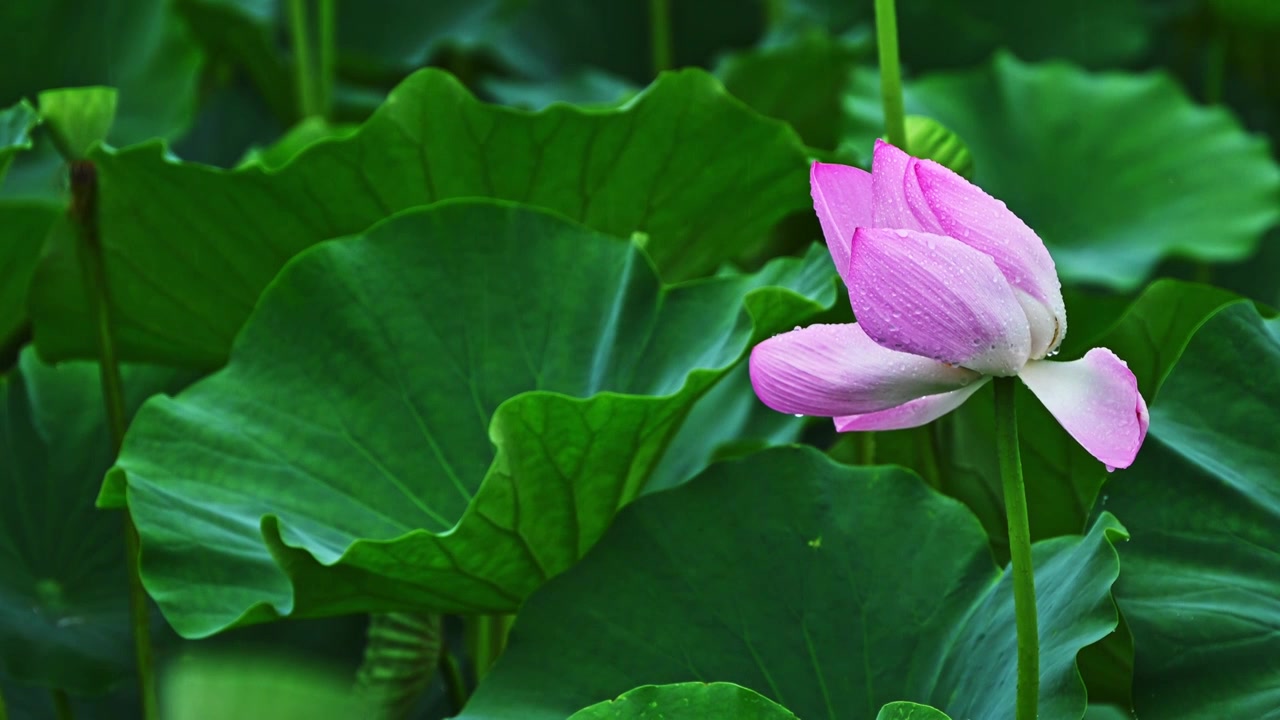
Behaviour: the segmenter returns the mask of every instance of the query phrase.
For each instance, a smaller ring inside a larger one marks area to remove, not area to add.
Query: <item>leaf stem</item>
[[[63,689],[52,689],[51,693],[55,711],[55,716],[57,720],[74,720],[74,712],[67,694]]]
[[[510,615],[481,615],[467,617],[469,650],[474,668],[476,681],[479,682],[487,673],[505,649],[507,636],[514,617]]]
[[[317,73],[313,63],[307,16],[306,0],[289,0],[289,18],[294,56],[295,74],[300,114],[304,118],[321,115]]]
[[[786,0],[765,0],[764,7],[765,26],[767,31],[776,29],[781,26],[783,20],[786,15]]]
[[[454,710],[453,715],[460,714],[467,703],[468,695],[465,683],[458,663],[450,651],[446,642],[442,649],[439,657],[438,666],[448,696]]]
[[[100,378],[111,443],[113,460],[119,453],[127,425],[123,386],[113,332],[106,275],[103,263],[98,220],[98,185],[95,165],[89,160],[72,161],[70,168],[71,203],[70,214],[77,231],[78,240],[77,247],[89,304],[95,322]],[[135,646],[135,657],[144,720],[158,719],[148,601],[140,576],[140,556],[138,535],[130,515],[126,509],[124,528],[131,620]]]
[[[337,0],[319,0],[319,59],[318,98],[319,114],[327,119],[331,117],[333,106],[336,69],[336,10]]]
[[[857,456],[859,466],[870,466],[875,464],[875,432],[863,432],[858,434]]]
[[[670,9],[670,0],[650,0],[651,42],[653,67],[655,76],[660,73],[673,67],[673,54],[671,32]]]
[[[1012,377],[995,377],[994,381],[997,446],[1008,524],[1017,639],[1017,671],[1016,720],[1036,720],[1038,711],[1039,673],[1038,623],[1027,504],[1021,465],[1016,413],[1016,379]]]
[[[875,0],[875,10],[877,41],[881,78],[881,90],[884,112],[886,136],[890,143],[905,151],[911,152],[906,146],[905,113],[900,70],[895,5],[894,0]]]

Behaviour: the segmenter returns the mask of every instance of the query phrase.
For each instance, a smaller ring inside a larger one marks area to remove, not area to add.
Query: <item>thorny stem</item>
[[[98,220],[98,189],[96,169],[92,161],[76,160],[70,166],[71,205],[70,214],[79,236],[77,246],[89,303],[95,322],[101,385],[111,441],[113,459],[119,454],[127,424],[123,386],[113,332],[106,276],[103,263]],[[140,555],[138,535],[130,514],[125,510],[125,529],[126,565],[129,578],[130,613],[135,646],[135,655],[144,720],[154,720],[158,718],[147,596],[141,582],[139,559]]]
[[[887,138],[890,143],[905,151],[910,152],[906,145],[905,115],[899,59],[895,6],[894,0],[875,0],[875,9],[877,40],[881,78],[881,90]]]
[[[994,377],[997,446],[1008,524],[1017,642],[1016,720],[1036,720],[1039,689],[1038,623],[1027,503],[1020,459],[1015,400],[1017,379],[1011,377]]]

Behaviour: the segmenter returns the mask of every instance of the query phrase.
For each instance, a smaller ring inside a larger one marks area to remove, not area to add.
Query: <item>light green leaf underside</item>
[[[1151,411],[1150,435],[1134,466],[1104,487],[1103,507],[1121,515],[1133,530],[1133,542],[1121,548],[1123,573],[1115,595],[1137,641],[1134,700],[1139,717],[1185,720],[1208,717],[1272,717],[1280,703],[1280,525],[1280,449],[1280,320],[1262,318],[1250,303],[1239,302],[1222,309],[1199,328],[1165,382]]]
[[[1062,63],[1026,64],[1003,52],[983,68],[928,76],[907,86],[907,112],[934,117],[959,135],[974,155],[976,184],[1004,202],[1046,241],[1064,282],[1088,282],[1128,291],[1139,287],[1161,260],[1173,256],[1213,262],[1241,260],[1255,252],[1263,233],[1280,219],[1280,172],[1263,138],[1248,135],[1226,109],[1197,107],[1168,75],[1159,74],[1089,73]],[[882,125],[877,81],[864,72],[846,107],[864,129],[852,139],[868,152]]]
[[[796,720],[796,716],[784,708],[753,691],[730,683],[708,683],[695,682],[656,686],[644,686],[624,693],[615,699],[601,702],[572,714],[568,720],[710,720]]]
[[[791,327],[833,303],[835,287],[825,250],[816,244],[804,260],[780,259],[753,276],[728,275],[663,289],[641,250],[544,212],[490,201],[455,201],[398,215],[360,237],[326,242],[294,260],[273,283],[235,344],[229,366],[175,399],[148,403],[133,425],[100,500],[116,505],[126,496],[143,541],[143,580],[171,623],[182,635],[202,636],[232,625],[275,618],[375,611],[510,612],[540,583],[573,564],[607,528],[616,510],[638,494],[693,402],[741,359],[753,339]]]
[[[932,491],[917,477],[901,468],[840,466],[811,448],[777,448],[716,465],[683,487],[645,497],[621,513],[601,543],[576,566],[535,593],[522,608],[504,656],[472,698],[462,719],[493,720],[517,715],[528,720],[559,720],[585,704],[616,695],[640,682],[726,681],[753,689],[804,718],[872,717],[885,703],[907,698],[941,707],[956,718],[1012,717],[1016,667],[1011,587],[993,564],[983,530],[965,507]],[[1080,719],[1086,697],[1075,667],[1075,653],[1113,630],[1117,619],[1109,590],[1120,568],[1112,541],[1124,531],[1107,515],[1086,535],[1049,540],[1035,545],[1042,639],[1042,716]]]
[[[699,70],[667,74],[625,107],[593,111],[558,105],[536,114],[480,103],[447,73],[428,69],[409,77],[355,135],[310,146],[276,172],[251,167],[230,171],[166,160],[158,143],[93,154],[100,176],[102,237],[122,356],[204,367],[217,367],[264,287],[291,256],[322,240],[356,233],[394,212],[444,199],[477,196],[511,200],[552,209],[600,231],[625,238],[638,231],[649,235],[647,249],[667,281],[704,274],[757,245],[781,217],[809,206],[806,156],[793,130],[755,114],[727,95],[717,81]],[[93,338],[79,287],[78,268],[52,259],[41,266],[31,299],[37,342],[46,356],[60,358],[87,355]]]

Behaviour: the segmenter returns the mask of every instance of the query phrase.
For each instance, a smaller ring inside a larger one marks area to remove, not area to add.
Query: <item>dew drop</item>
[[[905,229],[897,229],[896,234],[901,238],[905,238],[909,236],[909,231]]]
[[[936,242],[932,238],[928,238],[926,242],[928,248],[932,250],[936,248]]]
[[[1109,465],[1105,465],[1106,470],[1109,474],[1114,472],[1116,468],[1113,466]]]
[[[794,414],[794,417],[799,418],[801,418],[805,416],[802,414]]]
[[[797,331],[802,329],[801,326],[797,325],[792,329]]]

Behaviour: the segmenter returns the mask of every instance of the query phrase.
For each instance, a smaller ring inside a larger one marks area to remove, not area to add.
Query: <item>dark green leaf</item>
[[[935,705],[960,718],[1002,718],[1013,716],[1015,653],[1011,585],[993,563],[981,527],[963,506],[928,489],[917,477],[901,468],[839,466],[811,448],[779,448],[715,466],[683,487],[643,498],[621,514],[599,545],[574,568],[546,585],[526,602],[511,634],[507,652],[474,695],[462,717],[476,720],[519,716],[527,720],[558,720],[584,704],[615,695],[640,682],[727,681],[753,689],[806,718],[872,717],[885,703],[906,698]],[[1086,536],[1057,538],[1035,545],[1042,660],[1041,713],[1044,718],[1081,718],[1085,709],[1084,689],[1075,668],[1076,652],[1113,630],[1117,616],[1108,591],[1120,568],[1111,541],[1124,532],[1108,515]]]
[[[622,109],[590,111],[561,105],[533,114],[479,103],[449,75],[428,69],[408,79],[353,137],[313,144],[276,172],[253,166],[232,172],[167,160],[160,144],[93,153],[100,177],[102,234],[121,355],[208,368],[219,364],[264,287],[290,257],[321,240],[358,232],[392,212],[446,198],[480,196],[515,200],[550,208],[601,231],[627,237],[639,230],[649,236],[646,248],[667,280],[707,273],[762,241],[778,219],[809,206],[805,152],[790,128],[756,115],[728,96],[716,80],[696,70],[667,75]],[[43,262],[29,304],[42,354],[56,359],[92,353],[92,327],[81,298],[79,268],[64,255]]]
[[[1280,654],[1275,651],[1280,633],[1280,447],[1276,432],[1280,424],[1280,319],[1264,319],[1249,303],[1239,302],[1222,309],[1199,328],[1165,382],[1151,410],[1150,436],[1135,466],[1106,485],[1100,506],[1121,514],[1133,531],[1133,542],[1122,548],[1123,573],[1115,595],[1137,642],[1134,699],[1138,716],[1175,720],[1212,717],[1270,717],[1277,708],[1276,689],[1280,684]]]
[[[169,0],[116,0],[84,3],[79,0],[45,0],[0,3],[0,106],[7,105],[51,88],[105,85],[120,88],[119,111],[110,138],[115,145],[134,143],[154,137],[172,137],[187,127],[193,115],[202,56],[190,41],[185,24],[176,15]]]
[[[763,405],[755,395],[749,376],[747,363],[742,363],[721,380],[695,404],[687,419],[673,439],[646,488],[647,492],[669,489],[686,481],[699,473],[726,451],[732,453],[737,448],[791,443],[798,440],[807,419],[777,412]]]
[[[95,510],[92,497],[112,459],[96,365],[85,362],[46,367],[29,348],[22,355],[18,371],[0,380],[0,393],[5,409],[0,429],[0,483],[6,490],[0,513],[0,587],[0,672],[20,682],[79,693],[100,693],[132,673],[133,661],[124,552],[124,527],[120,513]],[[176,389],[190,379],[168,369],[131,368],[125,376],[129,407],[134,409],[152,392]]]
[[[604,701],[574,713],[569,720],[648,720],[652,718],[667,720],[796,720],[796,716],[784,708],[753,691],[730,683],[711,683],[692,682],[658,686],[643,686],[622,694],[614,700]]]
[[[805,260],[781,259],[754,276],[723,276],[664,289],[639,249],[541,211],[493,202],[457,201],[399,214],[360,237],[324,243],[295,258],[272,284],[235,344],[229,366],[178,397],[148,403],[130,429],[117,467],[104,487],[104,502],[127,499],[142,538],[144,581],[177,631],[188,636],[204,636],[234,624],[297,616],[373,611],[510,612],[539,584],[573,564],[605,530],[617,509],[636,496],[694,401],[741,359],[752,341],[794,325],[833,303],[835,287],[825,249],[815,245]]]
[[[867,43],[834,38],[822,32],[811,32],[779,43],[729,56],[716,68],[716,74],[732,94],[761,113],[788,122],[810,146],[833,150],[839,142],[842,129],[842,97],[850,83],[855,64],[870,55]]]
[[[1127,291],[1141,285],[1159,261],[1173,256],[1217,263],[1252,256],[1264,232],[1280,219],[1280,172],[1263,139],[1247,135],[1226,109],[1197,107],[1166,75],[1089,74],[1066,64],[1027,65],[1004,53],[977,70],[928,76],[907,86],[907,111],[933,117],[960,135],[974,155],[976,184],[1003,201],[1046,241],[1064,282],[1089,282]],[[854,143],[867,149],[882,129],[878,82],[863,73],[847,107],[863,126]]]
[[[0,344],[8,343],[27,321],[26,300],[31,279],[35,273],[44,241],[63,211],[60,206],[46,202],[0,199]]]
[[[1001,47],[1026,60],[1068,59],[1089,67],[1107,67],[1137,59],[1147,46],[1150,32],[1141,0],[1041,0],[1032,4],[1016,0],[985,0],[981,2],[955,2],[951,0],[916,0],[896,3],[901,60],[909,67],[918,70],[971,66],[984,60]],[[837,32],[861,23],[870,23],[874,17],[872,0],[789,0],[799,16]]]

